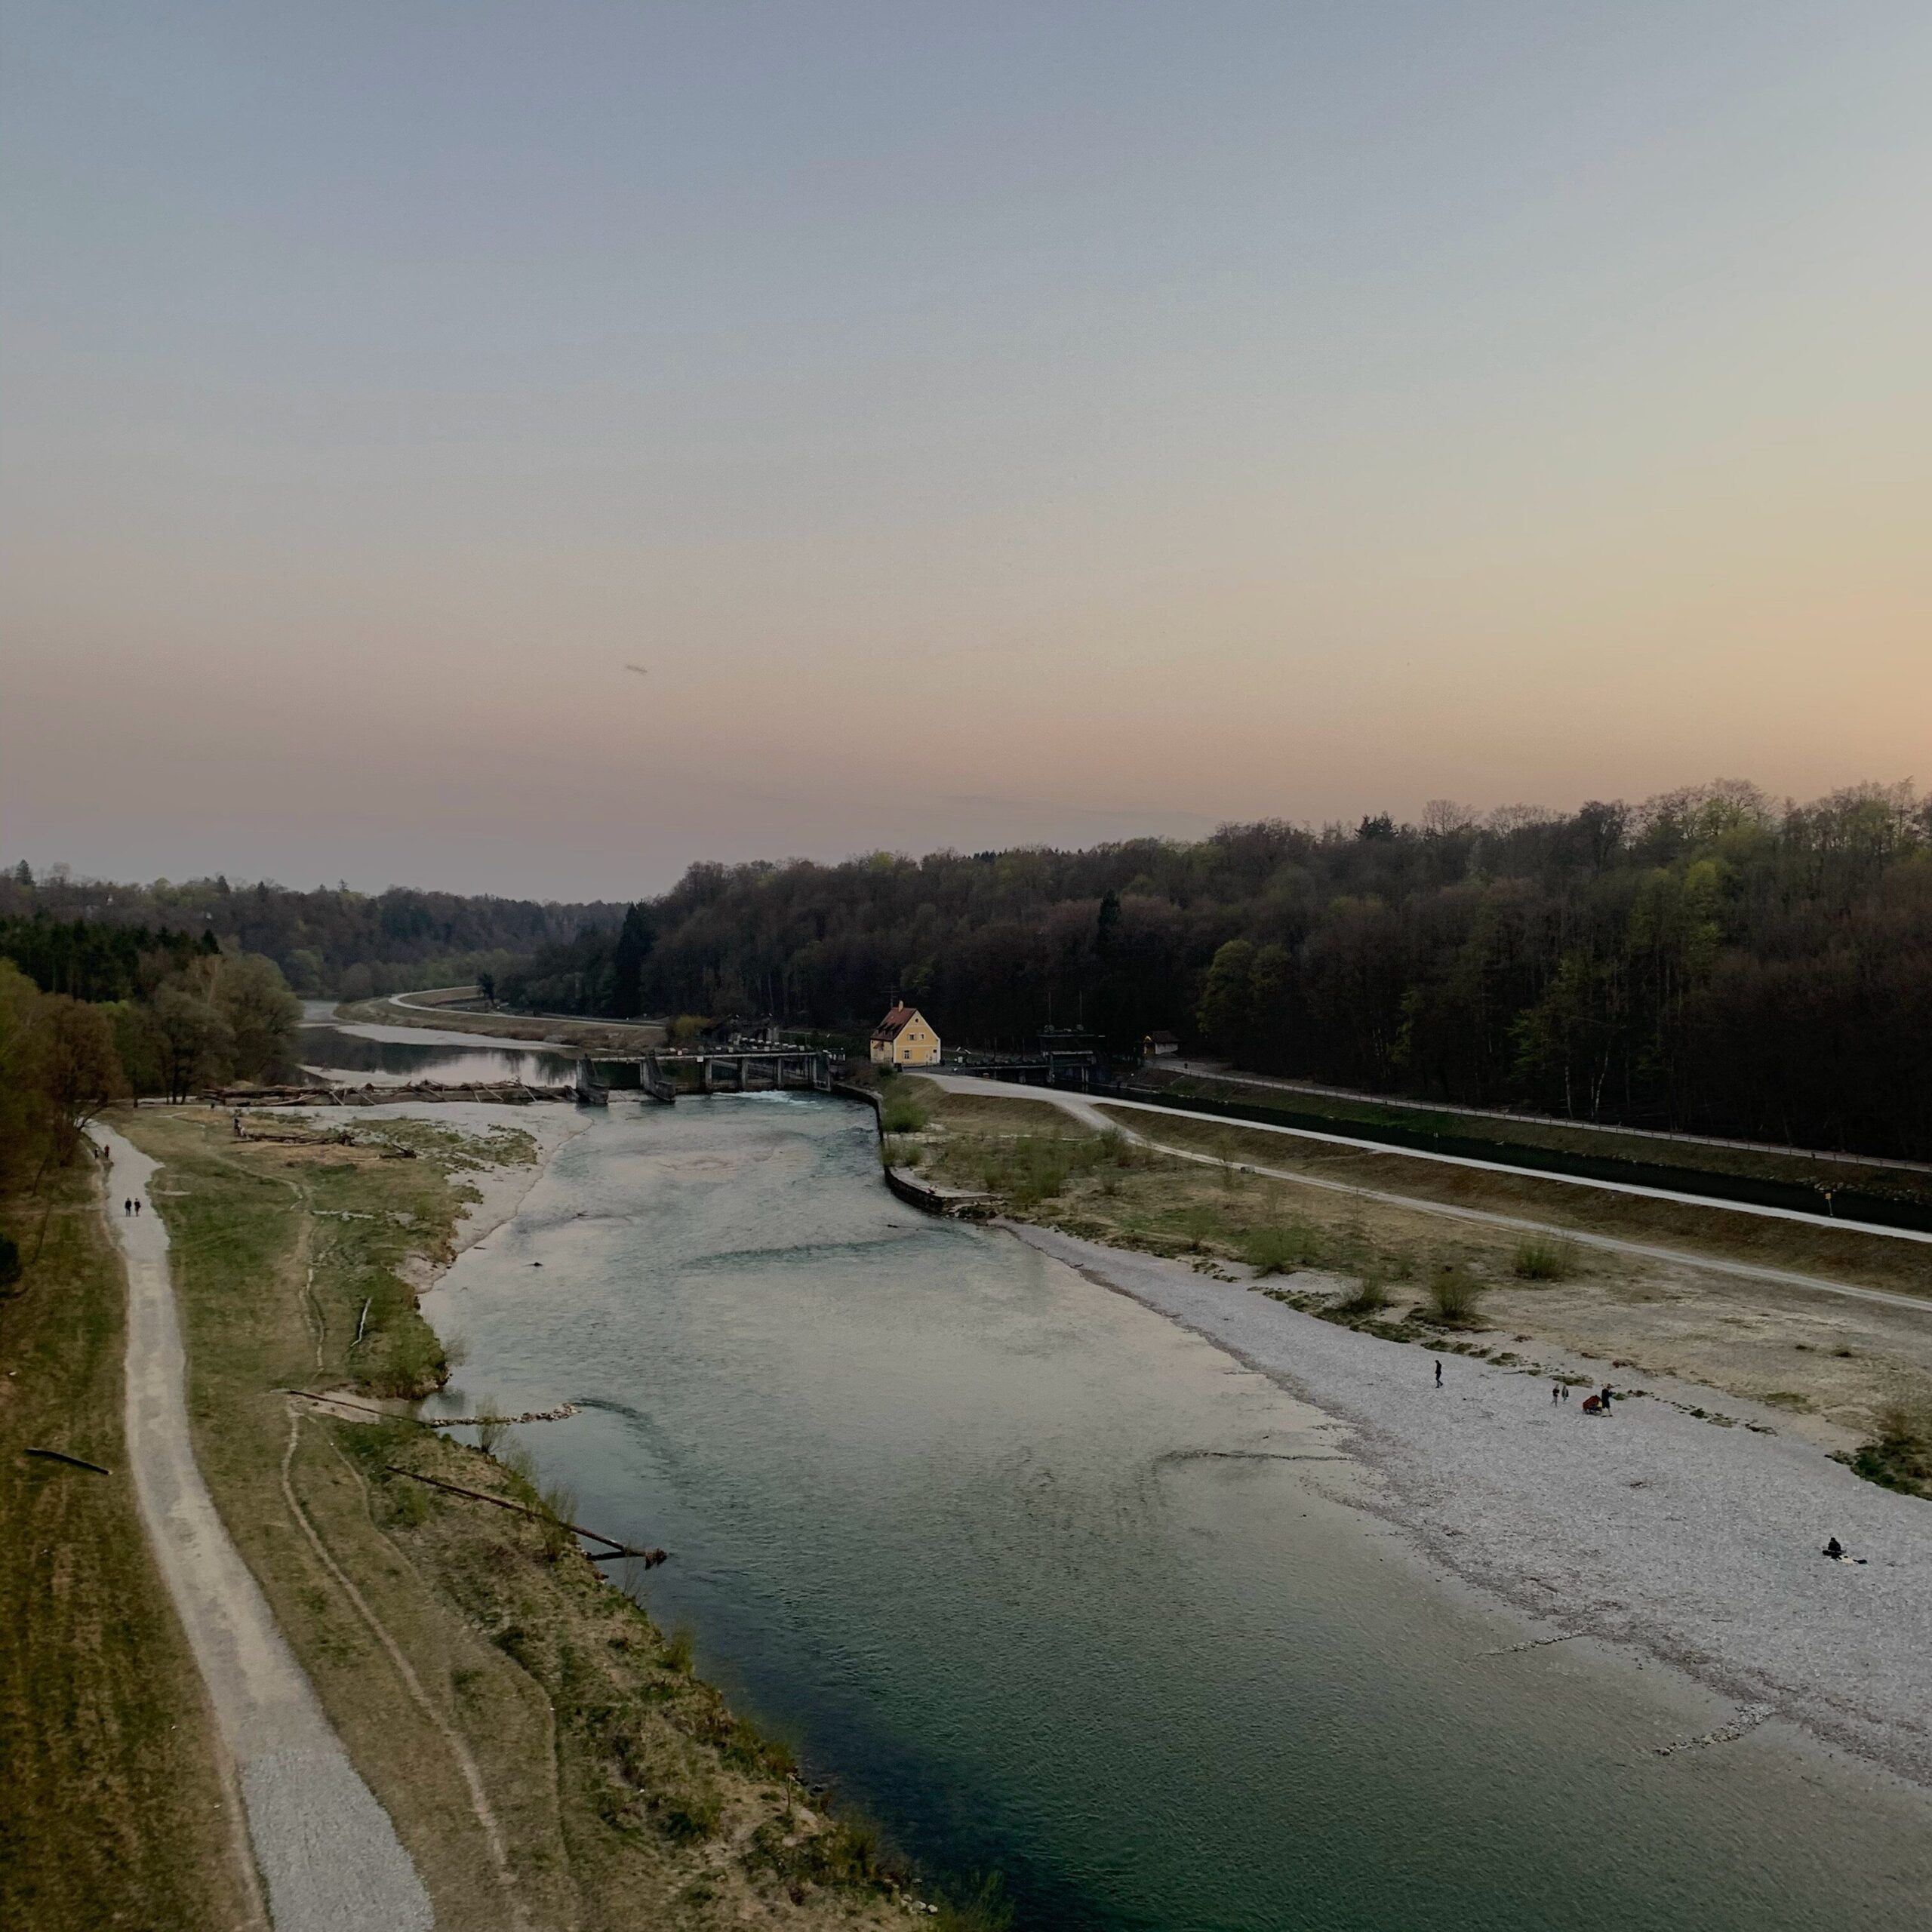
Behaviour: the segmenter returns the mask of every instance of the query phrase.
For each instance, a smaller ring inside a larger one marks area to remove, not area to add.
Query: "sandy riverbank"
[[[1684,1413],[1710,1392],[1648,1376],[1607,1420],[1583,1416],[1580,1398],[1552,1404],[1548,1380],[1451,1354],[1438,1392],[1428,1352],[1318,1319],[1254,1291],[1155,1257],[1101,1246],[1033,1226],[1004,1223],[1014,1236],[1192,1329],[1349,1426],[1348,1451],[1371,1479],[1349,1482],[1345,1495],[1401,1527],[1439,1563],[1546,1622],[1548,1635],[1580,1634],[1641,1648],[1749,1706],[1770,1706],[1822,1740],[1932,1789],[1932,1506],[1863,1482],[1814,1445],[1791,1436],[1718,1426]],[[1727,1399],[1726,1410],[1767,1430],[1779,1427],[1777,1414]],[[1865,1564],[1835,1564],[1820,1553],[1834,1534]]]

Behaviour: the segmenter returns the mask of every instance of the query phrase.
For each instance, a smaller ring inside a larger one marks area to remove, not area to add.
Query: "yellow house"
[[[941,1044],[938,1035],[917,1011],[902,1004],[897,1004],[874,1030],[870,1038],[869,1056],[872,1063],[899,1066],[932,1066],[941,1063]]]

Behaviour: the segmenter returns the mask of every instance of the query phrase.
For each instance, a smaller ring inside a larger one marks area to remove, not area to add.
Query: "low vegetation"
[[[1538,1344],[1555,1352],[1552,1377],[1574,1377],[1597,1361],[1627,1377],[1665,1373],[1764,1403],[1828,1448],[1846,1452],[1870,1437],[1873,1408],[1898,1388],[1932,1389],[1932,1333],[1910,1313],[1851,1302],[1768,1303],[1747,1281],[1603,1251],[1561,1232],[1536,1235],[1336,1192],[1334,1181],[1681,1248],[1923,1292],[1924,1272],[1913,1245],[1632,1198],[1607,1200],[1556,1183],[1484,1174],[1389,1155],[1318,1145],[1184,1115],[1158,1115],[1101,1105],[1119,1127],[1106,1143],[1063,1109],[1024,1094],[965,1096],[924,1083],[933,1121],[924,1136],[926,1172],[940,1183],[992,1191],[1001,1212],[1091,1239],[1165,1257],[1377,1336],[1527,1366]],[[1182,1159],[1124,1137],[1128,1132],[1211,1159]],[[1269,1168],[1323,1184],[1271,1177]],[[1447,1306],[1434,1290],[1446,1278]]]
[[[1881,1405],[1875,1415],[1873,1436],[1847,1460],[1859,1475],[1887,1487],[1932,1500],[1932,1406],[1921,1402],[1893,1400]]]
[[[1380,1315],[1389,1308],[1392,1298],[1387,1283],[1378,1275],[1372,1272],[1364,1274],[1347,1296],[1337,1305],[1337,1312],[1345,1318],[1356,1319],[1372,1318]]]
[[[1531,1281],[1555,1281],[1567,1279],[1578,1272],[1579,1260],[1576,1244],[1552,1237],[1534,1236],[1518,1243],[1512,1260],[1512,1271],[1518,1278]]]
[[[1543,1222],[1564,1229],[1660,1245],[1921,1296],[1931,1293],[1919,1244],[1851,1230],[1727,1213],[1703,1205],[1599,1192],[1529,1175],[1510,1175],[1407,1158],[1395,1150],[1317,1142],[1180,1113],[1149,1116],[1103,1103],[1099,1111],[1135,1131],[1147,1132],[1164,1145],[1347,1186],[1395,1191],[1423,1200]],[[1493,1238],[1466,1224],[1459,1245],[1484,1253],[1486,1278],[1513,1272],[1518,1242],[1548,1238],[1572,1250],[1578,1279],[1603,1265],[1564,1235],[1531,1238],[1500,1229]],[[1322,1214],[1310,1191],[1296,1191],[1309,1218]],[[1370,1210],[1358,1205],[1343,1211],[1358,1217]]]
[[[1251,1230],[1241,1238],[1239,1250],[1241,1259],[1260,1276],[1294,1272],[1318,1264],[1322,1245],[1313,1230],[1304,1224],[1297,1223],[1283,1226],[1266,1226]]]
[[[881,1123],[883,1131],[890,1134],[912,1134],[922,1131],[928,1123],[928,1111],[909,1082],[897,1078],[885,1083],[881,1090]]]
[[[0,1220],[21,1264],[0,1302],[0,1737],[5,1737],[5,1792],[0,1802],[0,1925],[39,1932],[94,1932],[99,1927],[226,1927],[247,1923],[248,1911],[210,1724],[193,1661],[149,1553],[135,1507],[122,1431],[124,1290],[118,1259],[101,1220],[97,1176],[91,1160],[48,1176],[38,1195],[0,1195]],[[99,1466],[105,1473],[26,1454],[29,1447],[51,1449]]]
[[[1478,1309],[1484,1285],[1465,1267],[1452,1263],[1436,1269],[1426,1288],[1426,1318],[1439,1326],[1452,1329],[1476,1327]]]

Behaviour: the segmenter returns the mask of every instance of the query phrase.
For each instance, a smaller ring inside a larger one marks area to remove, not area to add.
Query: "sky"
[[[1200,834],[1223,819],[1415,817],[1430,798],[1566,808],[1727,775],[1798,795],[1932,773],[1932,7],[1844,0],[1017,4],[442,0],[0,2],[0,857],[113,878],[198,875],[600,897],[661,891],[692,861]]]

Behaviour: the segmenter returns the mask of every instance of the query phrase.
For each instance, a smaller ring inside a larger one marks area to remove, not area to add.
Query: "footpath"
[[[278,1631],[267,1601],[226,1532],[195,1461],[186,1404],[186,1355],[170,1277],[168,1235],[147,1192],[156,1164],[118,1134],[97,1130],[111,1153],[110,1218],[124,1257],[129,1286],[125,1431],[137,1503],[149,1538],[207,1687],[233,1781],[238,1787],[255,1866],[266,1883],[267,1913],[279,1932],[428,1932],[435,1923],[431,1901],[387,1814],[354,1767],[306,1677]],[[122,1213],[127,1199],[142,1202],[138,1217]]]

